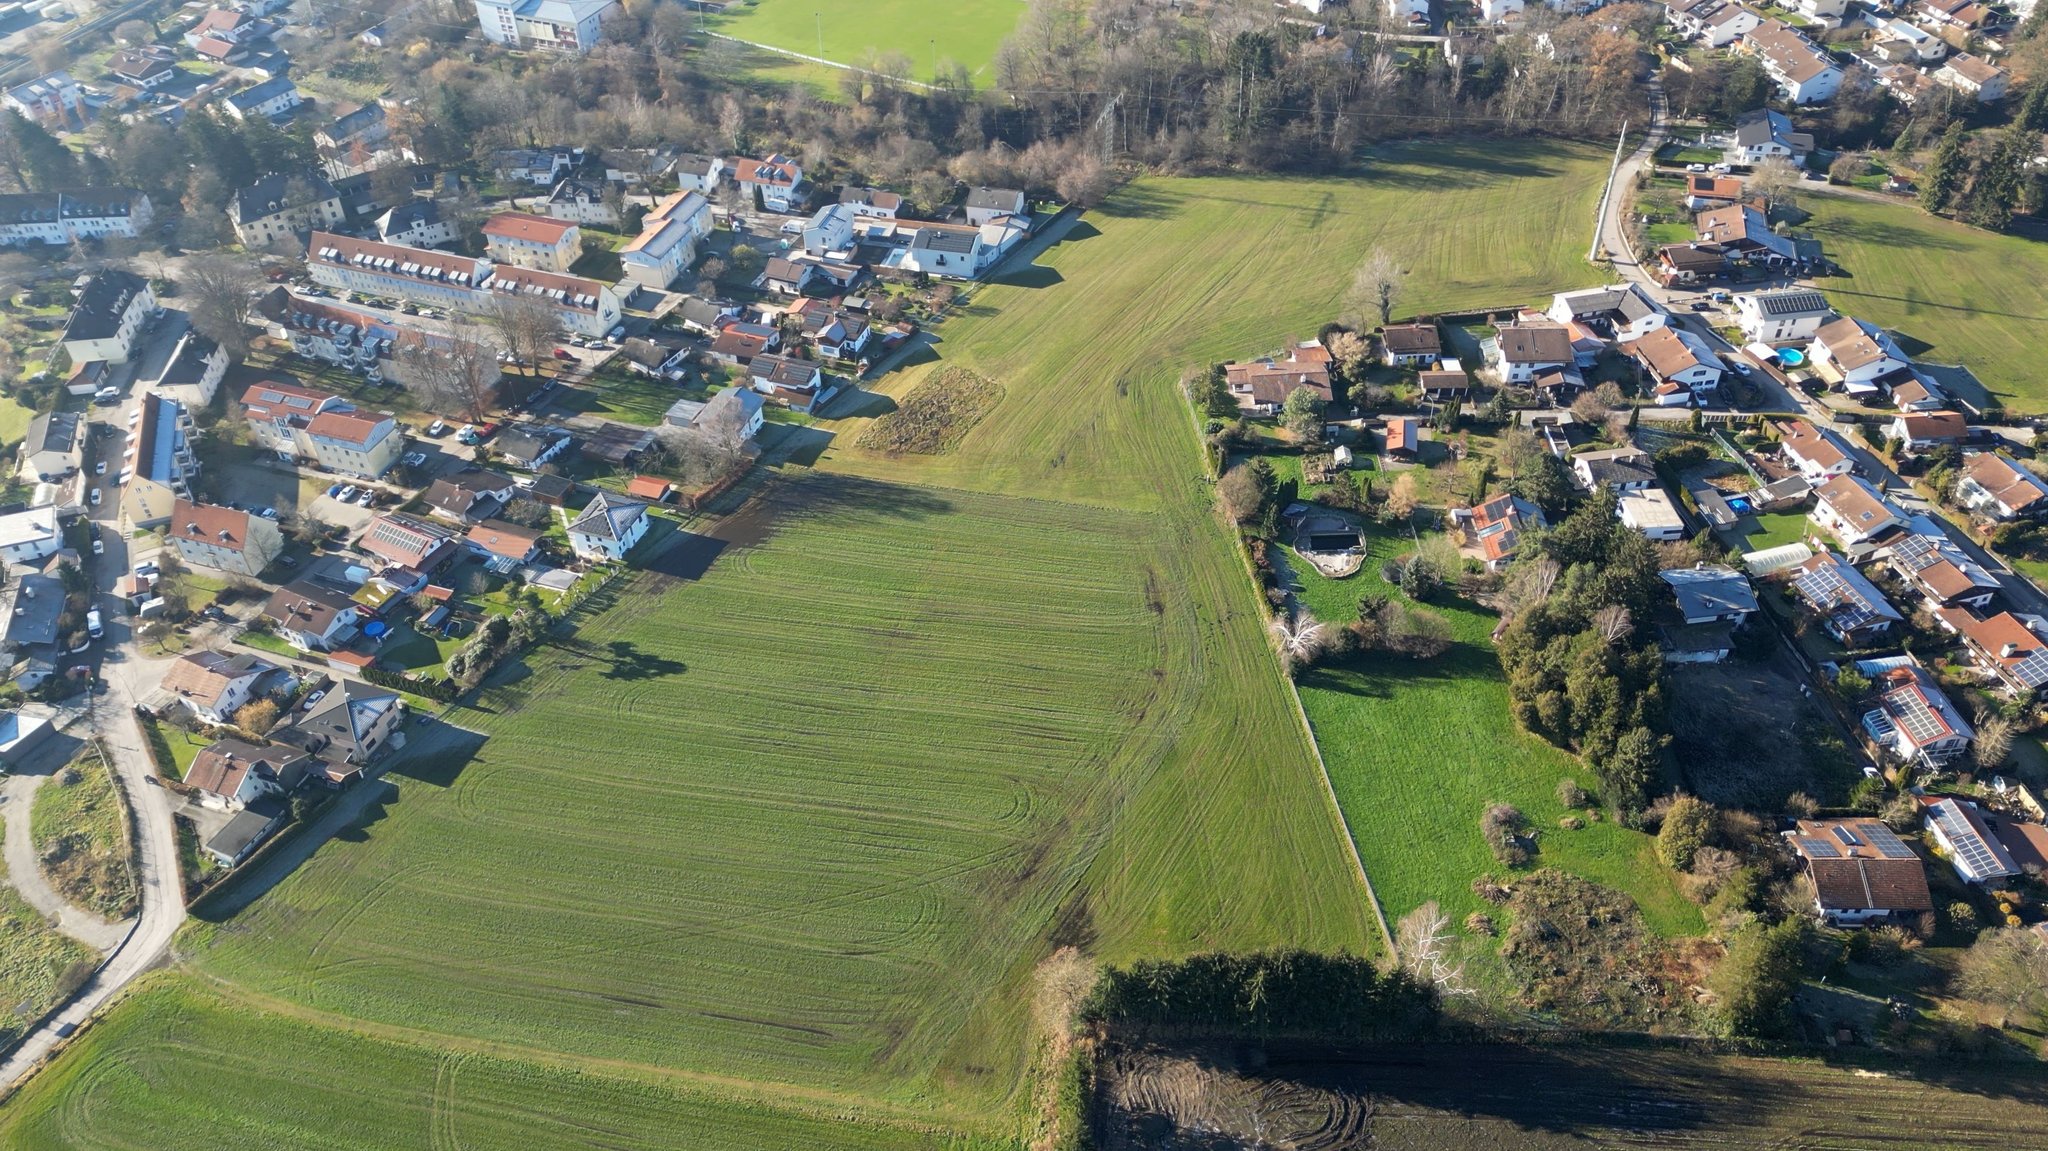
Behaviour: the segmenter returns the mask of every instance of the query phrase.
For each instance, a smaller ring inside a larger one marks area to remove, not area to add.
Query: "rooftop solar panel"
[[[1837,825],[1832,830],[1835,837],[1845,845],[1852,847],[1859,846],[1861,842],[1855,832],[1845,825]]]
[[[1810,858],[1840,858],[1841,854],[1834,844],[1824,839],[1803,837],[1797,840],[1801,854]]]
[[[1887,827],[1879,823],[1866,823],[1859,825],[1859,830],[1871,846],[1875,848],[1884,859],[1913,859],[1914,852]]]

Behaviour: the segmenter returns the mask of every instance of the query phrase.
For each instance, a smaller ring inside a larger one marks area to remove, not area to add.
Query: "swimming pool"
[[[1797,367],[1803,364],[1805,357],[1803,352],[1794,348],[1780,349],[1776,356],[1782,365],[1788,367]]]

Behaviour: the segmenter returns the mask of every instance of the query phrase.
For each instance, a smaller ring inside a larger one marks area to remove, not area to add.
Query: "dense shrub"
[[[1672,803],[1665,815],[1657,839],[1658,854],[1666,865],[1678,870],[1690,869],[1698,851],[1706,845],[1714,824],[1714,809],[1703,801],[1688,795],[1679,795]]]
[[[1435,1022],[1436,1004],[1433,991],[1399,971],[1381,972],[1363,958],[1298,950],[1241,954],[1211,953],[1176,961],[1142,960],[1124,968],[1107,968],[1081,1008],[1081,1019],[1119,1032],[1251,1036],[1283,1034],[1345,1040],[1410,1038],[1426,1032]]]
[[[1512,867],[1523,866],[1529,862],[1530,854],[1524,834],[1527,823],[1526,818],[1520,810],[1509,804],[1494,804],[1487,808],[1480,820],[1482,835],[1500,863]]]

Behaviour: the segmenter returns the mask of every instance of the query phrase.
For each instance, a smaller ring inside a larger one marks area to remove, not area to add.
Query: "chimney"
[[[2017,656],[2019,651],[2019,644],[2012,642],[2007,642],[2001,646],[2000,653],[2001,658],[2011,659]]]

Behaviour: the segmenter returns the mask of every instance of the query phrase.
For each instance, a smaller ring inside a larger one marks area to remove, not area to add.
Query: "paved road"
[[[52,764],[42,771],[16,773],[0,784],[0,814],[5,820],[4,856],[8,883],[34,908],[54,921],[65,934],[104,954],[117,946],[128,936],[133,921],[109,922],[71,904],[50,886],[39,865],[31,833],[31,811],[34,795],[51,777],[50,772],[62,765]]]
[[[135,866],[141,906],[139,920],[90,981],[66,1004],[20,1043],[0,1066],[0,1090],[9,1090],[56,1050],[64,1033],[83,1024],[124,986],[162,961],[185,914],[170,796],[158,783],[134,709],[137,700],[157,688],[169,657],[144,658],[127,619],[107,596],[101,600],[107,635],[99,645],[106,690],[94,698],[90,714],[92,727],[104,744],[114,778],[135,813],[137,848]],[[126,542],[117,532],[104,530],[105,553],[97,565],[97,590],[105,593],[130,564]]]
[[[1629,278],[1647,280],[1648,276],[1640,268],[1629,239],[1625,202],[1631,199],[1622,193],[1633,186],[1638,176],[1668,137],[1668,103],[1660,81],[1652,79],[1646,87],[1652,115],[1649,129],[1634,151],[1614,167],[1603,202],[1603,217],[1600,223],[1600,244],[1616,268]]]

